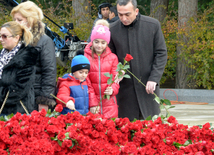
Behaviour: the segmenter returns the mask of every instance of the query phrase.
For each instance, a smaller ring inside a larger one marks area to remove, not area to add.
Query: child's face
[[[89,71],[87,70],[89,69],[83,69],[79,70],[75,72],[73,72],[73,76],[77,79],[82,82],[86,79],[87,76]]]
[[[104,50],[105,50],[107,46],[107,42],[105,40],[101,39],[95,39],[93,42],[93,47],[97,55],[98,54],[102,54]]]

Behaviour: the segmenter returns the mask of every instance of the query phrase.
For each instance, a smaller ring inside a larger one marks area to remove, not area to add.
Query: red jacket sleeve
[[[58,93],[57,94],[57,98],[58,98],[64,102],[66,103],[70,100],[72,100],[75,104],[75,101],[73,97],[70,97],[70,89],[67,81],[61,81],[59,85]],[[63,107],[67,106],[66,105],[60,101],[58,100],[56,100],[57,104],[62,104]]]
[[[91,84],[91,82],[89,78],[89,76],[87,76],[86,81],[87,81],[89,96],[89,108],[96,106],[100,105],[99,104],[99,102],[96,96],[94,89]]]

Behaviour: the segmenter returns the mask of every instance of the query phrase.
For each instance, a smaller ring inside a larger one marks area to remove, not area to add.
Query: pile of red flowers
[[[89,154],[93,155],[98,154],[104,155],[108,154],[119,155],[135,155],[139,154],[146,155],[172,155],[170,154],[181,155],[185,154],[194,155],[213,154],[214,144],[214,136],[209,123],[204,124],[203,127],[196,126],[188,127],[187,125],[179,124],[176,119],[172,116],[169,117],[166,123],[163,123],[160,117],[154,121],[148,120],[142,121],[138,120],[131,122],[126,118],[117,118],[114,120],[108,120],[99,115],[95,115],[89,112],[86,116],[79,115],[79,112],[70,113],[66,115],[60,115],[52,117],[48,116],[46,111],[42,110],[41,112],[34,111],[29,115],[21,115],[19,112],[7,121],[0,121],[0,154],[3,155],[13,154],[18,155],[22,154],[29,155],[33,154],[40,155],[62,155],[66,154],[71,155],[82,155]]]

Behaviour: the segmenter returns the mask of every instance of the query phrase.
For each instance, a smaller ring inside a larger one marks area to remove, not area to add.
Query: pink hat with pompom
[[[110,39],[110,32],[108,27],[103,25],[96,25],[93,29],[91,35],[91,42],[93,42],[93,40],[97,39],[101,39],[105,40],[109,45]]]

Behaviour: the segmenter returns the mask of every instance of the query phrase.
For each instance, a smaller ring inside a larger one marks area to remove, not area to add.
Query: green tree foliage
[[[212,0],[198,0],[198,11],[201,12],[205,12],[203,11],[207,9],[214,4],[214,1]]]
[[[214,26],[214,15],[213,10],[214,6],[214,2],[210,0],[206,0],[206,4],[199,1],[198,21],[194,22],[194,20],[189,21],[188,25],[191,25],[182,29],[178,29],[177,18],[177,4],[172,1],[169,2],[168,15],[165,20],[162,24],[162,28],[166,43],[168,52],[168,60],[161,81],[162,85],[166,79],[170,79],[175,80],[176,70],[176,60],[177,58],[176,53],[176,49],[177,45],[184,45],[185,52],[182,56],[188,61],[188,66],[193,68],[197,72],[194,72],[190,77],[189,75],[189,79],[194,79],[196,82],[196,88],[201,88],[214,89],[214,79],[213,64],[214,48],[213,50],[214,35],[213,30],[214,32],[213,24]],[[184,42],[178,42],[178,34],[189,36],[191,36],[186,46]]]
[[[144,15],[148,15],[149,17],[150,11],[150,1],[152,0],[137,0],[138,6],[140,13]]]
[[[3,25],[5,22],[13,20],[12,19],[10,16],[10,12],[9,11],[5,9],[5,7],[1,5],[1,2],[0,5],[0,18],[1,16],[0,21],[0,25]],[[2,45],[0,43],[0,49],[2,49]]]
[[[177,29],[178,25],[176,19],[172,17],[168,16],[167,16],[165,20],[162,24],[162,30],[164,35],[168,53],[167,62],[163,75],[161,80],[161,84],[163,84],[167,79],[171,79],[173,80],[175,79],[176,69],[176,61],[177,57],[176,54],[177,38],[176,39],[177,33]]]
[[[164,35],[165,41],[167,48],[167,53],[168,57],[167,58],[167,62],[160,84],[164,84],[165,83],[167,79],[174,80],[175,80],[176,74],[176,61],[177,57],[176,53],[177,41],[177,33],[178,23],[177,19],[178,13],[176,10],[178,9],[178,5],[173,1],[170,1],[168,7],[168,9],[166,17],[162,23],[161,23],[163,35]],[[176,1],[178,0],[174,0]]]
[[[196,81],[196,86],[198,87],[210,89],[214,88],[214,34],[214,26],[213,28],[214,22],[213,18],[214,12],[213,14],[214,5],[213,5],[208,9],[203,12],[203,13],[198,15],[198,19],[199,20],[195,21],[193,19],[189,21],[188,25],[190,25],[184,28],[180,29],[179,28],[177,33],[178,33],[182,36],[188,36],[188,42],[186,43],[182,42],[182,41],[178,43],[178,44],[182,45],[185,51],[186,52],[181,55],[182,56],[186,59],[188,63],[186,65],[196,71],[191,75],[188,78],[192,79]]]

